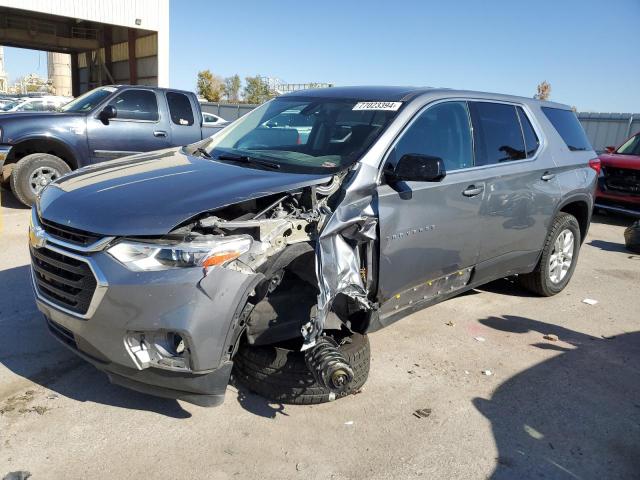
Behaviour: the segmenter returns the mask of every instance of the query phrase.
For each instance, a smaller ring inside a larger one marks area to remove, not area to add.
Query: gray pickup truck
[[[10,184],[15,196],[25,205],[32,205],[36,197],[45,185],[74,169],[99,162],[133,154],[188,144],[209,136],[220,130],[221,126],[204,126],[200,106],[194,93],[183,91],[140,86],[117,85],[100,87],[84,94],[61,108],[59,112],[8,113],[0,114],[0,166],[1,180]]]
[[[523,286],[544,297],[560,293],[571,279],[590,221],[599,163],[573,111],[565,105],[512,96],[455,90],[390,87],[345,87],[295,92],[267,102],[211,138],[183,147],[129,157],[76,171],[47,186],[33,210],[29,237],[36,302],[55,338],[108,374],[112,382],[149,393],[211,406],[222,402],[232,369],[236,380],[275,401],[306,404],[324,402],[359,389],[369,375],[369,334],[413,312],[499,278],[515,275]],[[288,118],[284,125],[276,121],[285,111]]]

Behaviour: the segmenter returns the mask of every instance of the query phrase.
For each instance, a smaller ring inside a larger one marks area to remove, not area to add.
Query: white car
[[[231,122],[229,122],[221,117],[211,113],[206,112],[202,112],[203,120],[203,126],[222,126],[227,124]]]
[[[0,108],[0,112],[26,112],[49,111],[54,111],[71,100],[71,99],[67,97],[49,96],[44,97],[39,97],[21,98],[17,99],[13,102],[7,103]]]

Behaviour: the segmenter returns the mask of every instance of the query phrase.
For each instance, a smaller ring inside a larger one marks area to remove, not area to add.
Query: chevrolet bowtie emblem
[[[34,226],[29,229],[29,239],[30,245],[34,248],[43,248],[46,244],[45,231],[39,226]]]

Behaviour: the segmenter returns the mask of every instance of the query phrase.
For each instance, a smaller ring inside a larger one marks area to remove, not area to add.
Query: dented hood
[[[254,198],[294,190],[306,186],[325,182],[330,179],[325,175],[289,173],[251,168],[187,155],[179,147],[150,154],[142,154],[81,169],[66,176],[44,189],[38,207],[40,216],[47,220],[97,234],[121,236],[147,236],[164,235],[177,225],[197,214]]]

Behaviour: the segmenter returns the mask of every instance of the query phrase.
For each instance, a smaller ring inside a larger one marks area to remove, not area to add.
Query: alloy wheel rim
[[[55,180],[60,177],[60,172],[54,168],[42,166],[35,169],[31,174],[29,180],[29,186],[31,190],[34,195],[39,195],[43,188],[47,185]]]
[[[549,277],[552,282],[556,284],[561,282],[566,276],[572,264],[574,248],[575,237],[572,231],[568,229],[565,229],[557,236],[549,260]]]

